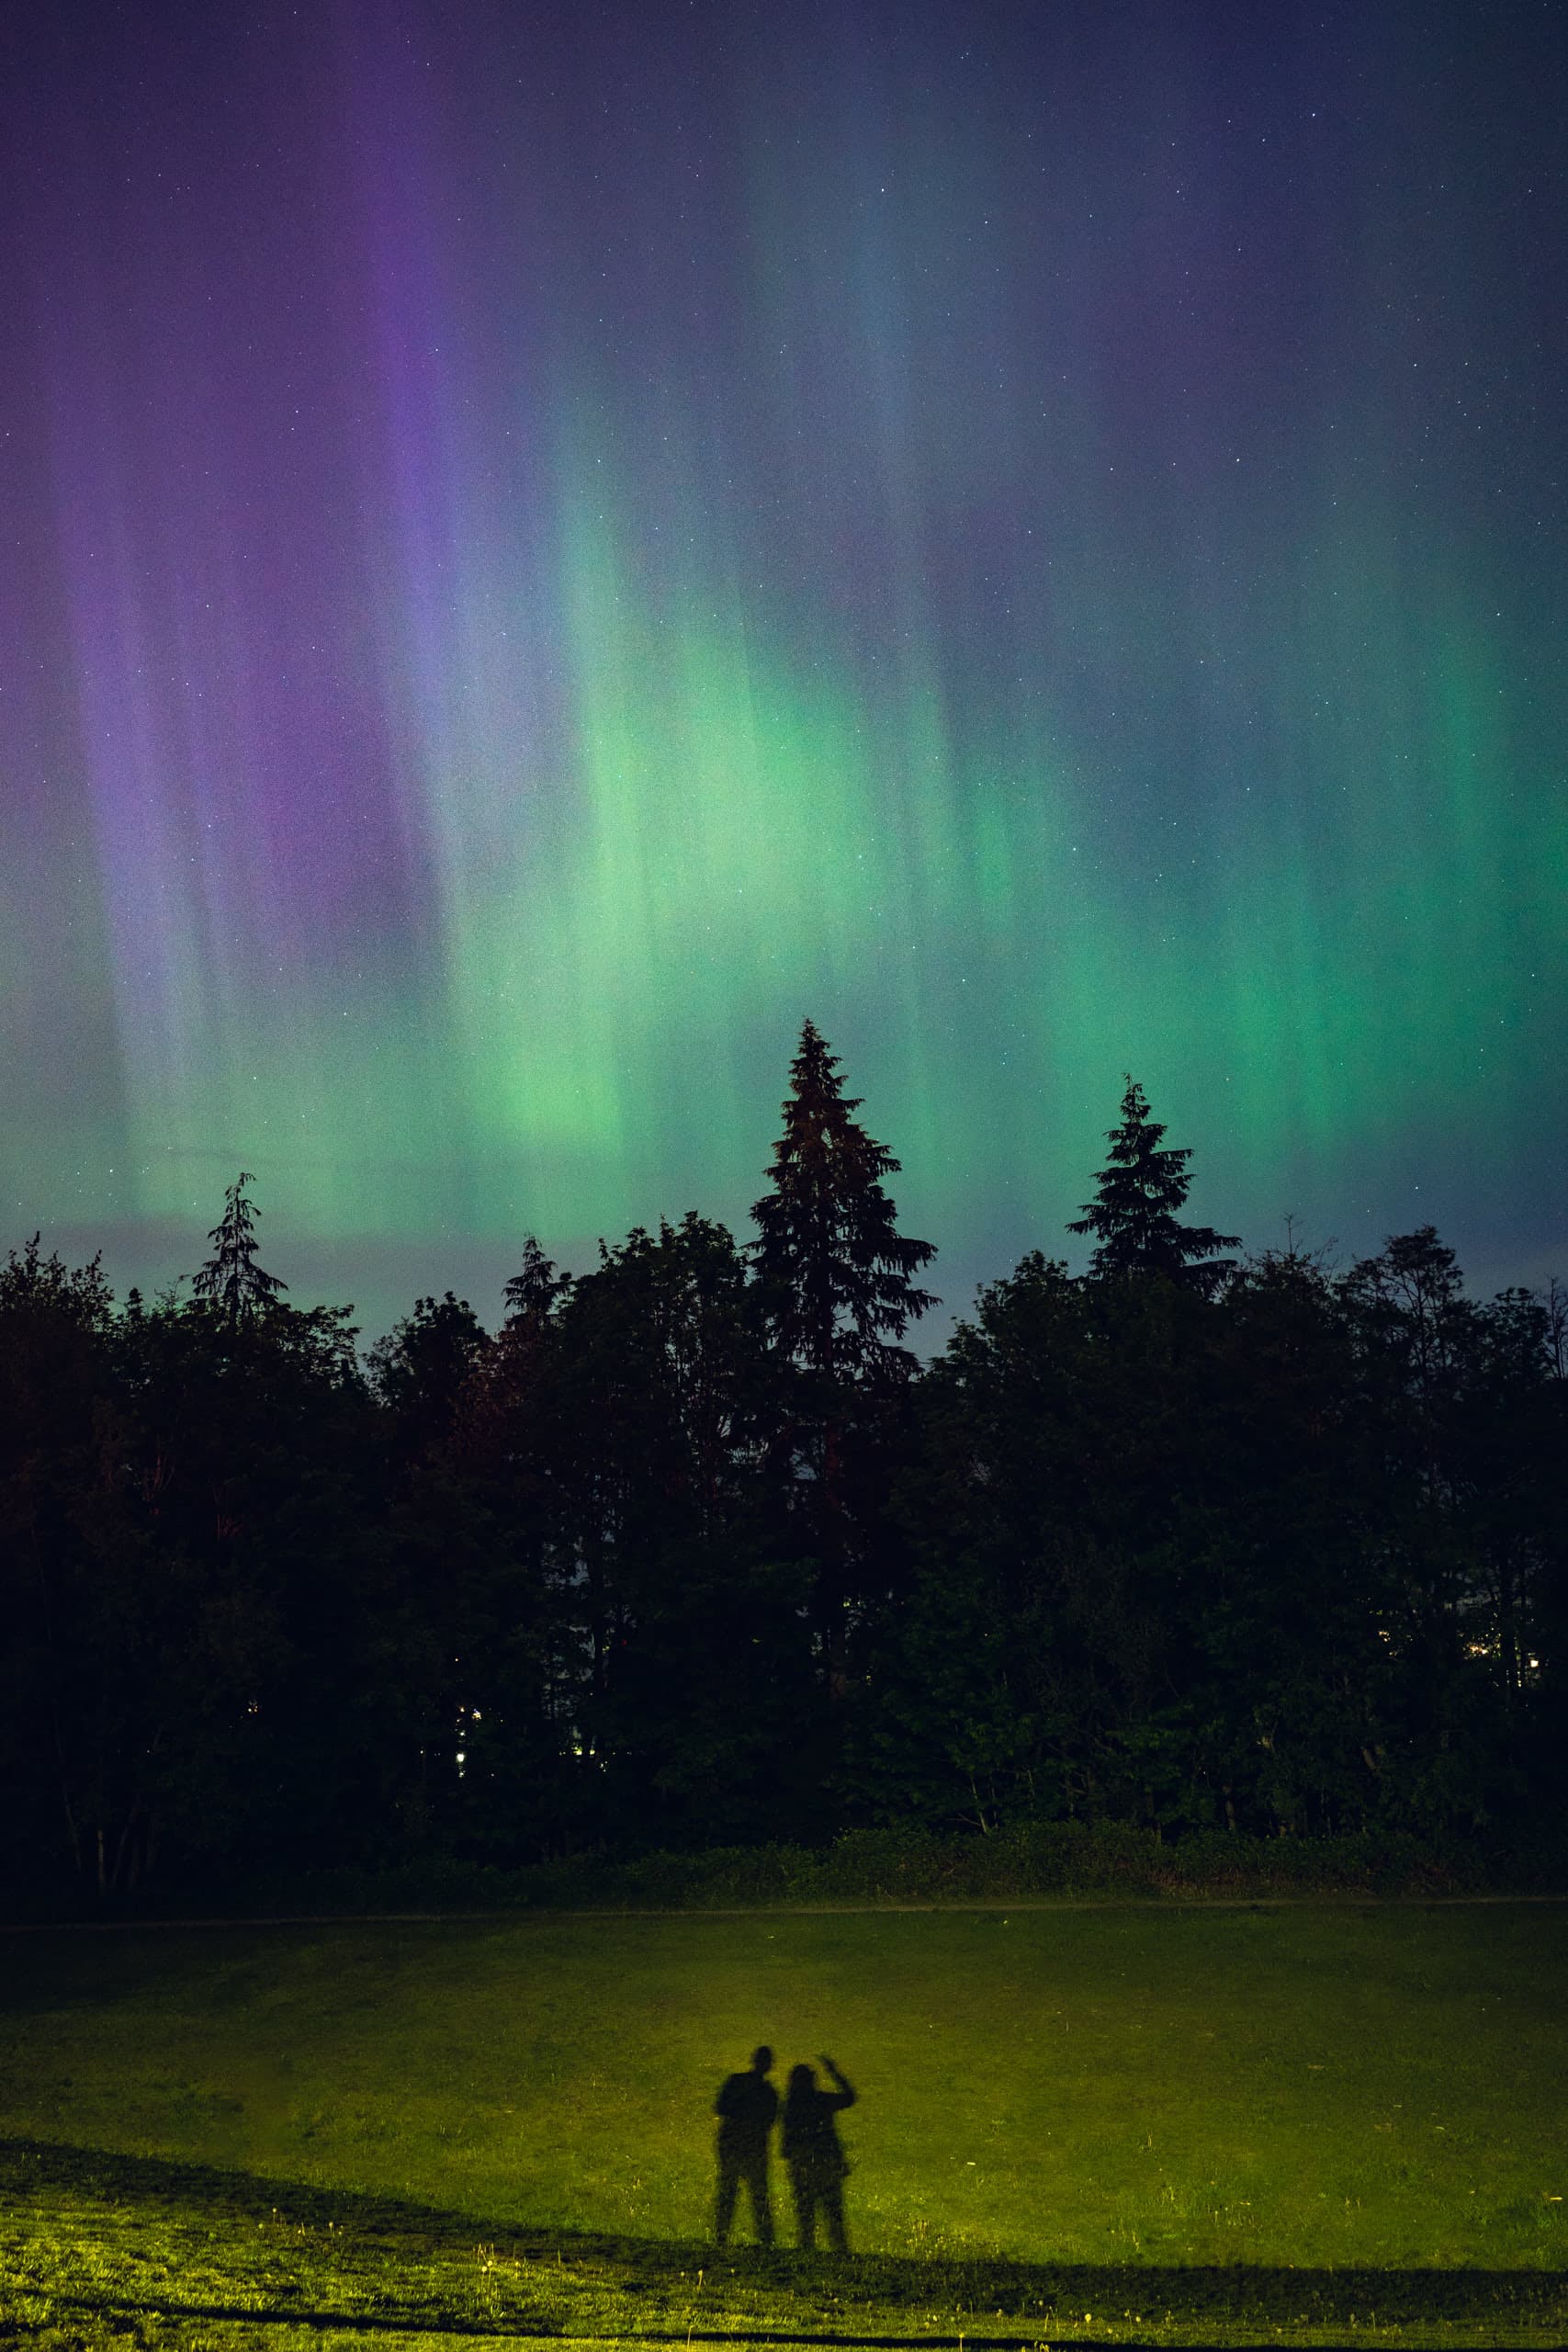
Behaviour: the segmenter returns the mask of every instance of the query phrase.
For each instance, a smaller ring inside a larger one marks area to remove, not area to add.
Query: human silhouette
[[[719,2120],[716,2147],[717,2177],[716,2201],[715,2235],[717,2246],[727,2245],[740,2182],[747,2185],[757,2239],[762,2247],[771,2247],[775,2240],[769,2179],[769,2140],[779,2106],[778,2094],[768,2078],[774,2053],[764,2044],[754,2051],[749,2070],[729,2075],[721,2086],[714,2106]]]
[[[848,2252],[843,2207],[843,2181],[850,2168],[837,2131],[836,2113],[855,2104],[856,2092],[831,2058],[821,2052],[818,2060],[837,2087],[829,2091],[818,2087],[812,2066],[803,2064],[792,2068],[784,2102],[782,2143],[790,2178],[797,2222],[797,2242],[802,2250],[815,2250],[818,2211],[821,2211],[833,2251]]]

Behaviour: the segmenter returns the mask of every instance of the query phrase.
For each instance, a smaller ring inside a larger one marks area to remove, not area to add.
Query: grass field
[[[1548,2344],[1568,2341],[1568,1905],[999,1909],[977,1913],[572,1917],[20,1935],[0,1939],[0,2331],[54,2345],[344,2342],[478,2332],[704,2340],[752,2331],[1199,2343]],[[762,2037],[789,2063],[830,2050],[862,2095],[847,2121],[852,2260],[715,2254],[706,2244],[714,2090]]]

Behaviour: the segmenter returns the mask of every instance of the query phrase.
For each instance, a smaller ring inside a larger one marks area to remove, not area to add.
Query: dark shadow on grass
[[[288,2325],[331,2330],[535,2343],[567,2340],[572,2343],[711,2345],[830,2345],[850,2352],[901,2352],[916,2345],[930,2352],[962,2352],[980,2345],[993,2352],[1050,2352],[1045,2330],[1025,2335],[995,2333],[869,2335],[820,2330],[791,2332],[739,2326],[723,2329],[617,2330],[599,2337],[576,2327],[541,2331],[459,2322],[426,2322],[348,2312],[260,2312],[249,2308],[133,2301],[94,2302],[86,2299],[58,2295],[51,2300],[65,2307],[108,2314],[248,2324],[253,2326]],[[1195,2338],[1187,2346],[1171,2337],[1142,2338],[1119,2330],[1112,2340],[1120,2352],[1215,2352],[1209,2340]],[[1280,2338],[1247,2342],[1226,2335],[1222,2352],[1280,2352]],[[1365,2352],[1362,2343],[1339,2345],[1314,2335],[1309,2352]],[[1529,2352],[1568,2352],[1568,2346],[1538,2341]],[[1075,2337],[1074,2342],[1093,2344],[1094,2338]]]
[[[1200,2345],[1205,2324],[1292,2326],[1322,2331],[1355,2317],[1382,2326],[1484,2322],[1515,2327],[1554,2323],[1568,2338],[1568,2271],[1551,2270],[1054,2264],[987,2257],[813,2256],[745,2249],[716,2256],[711,2244],[542,2228],[507,2217],[460,2212],[397,2197],[320,2187],[198,2164],[14,2137],[0,2140],[0,2209],[14,2220],[54,2196],[254,2233],[258,2222],[333,2233],[334,2253],[408,2256],[471,2256],[479,2239],[513,2262],[547,2265],[550,2289],[595,2287],[636,2298],[665,2288],[681,2298],[681,2324],[615,2325],[615,2338],[677,2343],[829,2341],[846,2346],[1038,2346],[1059,2322],[1091,2312],[1115,2322],[1119,2345],[1134,2346],[1127,2323],[1182,2328]],[[534,2340],[593,2335],[557,2315],[534,2327],[522,2311],[494,2321],[388,2299],[378,2310],[325,2310],[282,2299],[265,2309],[106,2291],[102,2296],[26,2288],[65,2307],[168,2318],[392,2333]],[[901,2307],[926,2317],[946,2306],[955,2332],[856,2333],[857,2308],[886,2321]],[[755,2291],[799,2297],[802,2324],[748,2324],[743,2299]],[[1027,2335],[1004,2333],[1008,2318],[1028,2324]],[[701,2269],[708,2282],[700,2297],[693,2282]],[[1227,2352],[1247,2352],[1232,2337]]]

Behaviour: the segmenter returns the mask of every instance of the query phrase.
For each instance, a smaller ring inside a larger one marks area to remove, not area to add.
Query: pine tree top
[[[1211,1293],[1230,1266],[1214,1253],[1239,1246],[1240,1237],[1179,1222],[1176,1213],[1185,1203],[1191,1181],[1187,1170],[1190,1148],[1164,1147],[1165,1125],[1153,1119],[1143,1087],[1127,1072],[1120,1125],[1107,1132],[1110,1159],[1099,1177],[1096,1197],[1066,1229],[1097,1239],[1089,1272],[1095,1276],[1135,1272],[1157,1272],[1190,1288]]]
[[[826,1375],[863,1376],[889,1363],[908,1324],[937,1301],[911,1279],[935,1255],[934,1245],[900,1235],[883,1179],[898,1171],[901,1163],[852,1117],[862,1100],[845,1095],[838,1058],[809,1018],[804,1023],[784,1102],[783,1131],[773,1147],[771,1188],[751,1208],[760,1233],[753,1258],[778,1346],[808,1369]]]
[[[536,1235],[529,1233],[525,1238],[521,1268],[505,1283],[503,1293],[509,1323],[520,1320],[545,1322],[553,1313],[558,1301],[573,1287],[572,1276],[558,1272],[554,1261],[547,1256]]]
[[[242,1170],[226,1193],[223,1216],[209,1235],[214,1252],[193,1277],[193,1292],[197,1298],[210,1301],[231,1329],[258,1317],[288,1286],[255,1263],[259,1244],[254,1227],[259,1212],[246,1195],[246,1188],[255,1181],[250,1172]]]

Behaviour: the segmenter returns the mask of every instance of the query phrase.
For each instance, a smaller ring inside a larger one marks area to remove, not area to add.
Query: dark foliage
[[[1096,1197],[1066,1229],[1096,1239],[1089,1270],[1094,1275],[1157,1274],[1209,1296],[1232,1266],[1214,1253],[1240,1246],[1240,1237],[1181,1224],[1176,1214],[1185,1202],[1191,1182],[1185,1165],[1191,1156],[1189,1149],[1162,1147],[1165,1125],[1152,1119],[1143,1088],[1128,1073],[1120,1125],[1106,1135],[1111,1152],[1098,1182]]]
[[[844,1096],[839,1062],[811,1022],[806,1022],[793,1066],[781,1136],[774,1146],[770,1189],[751,1209],[760,1232],[753,1257],[765,1315],[777,1355],[825,1385],[904,1375],[914,1367],[898,1345],[909,1323],[937,1302],[912,1279],[935,1255],[933,1245],[900,1236],[883,1179],[898,1171],[899,1162],[852,1117],[861,1101]]]
[[[751,1250],[700,1215],[629,1235],[573,1278],[528,1238],[496,1334],[453,1294],[424,1299],[360,1364],[346,1309],[295,1310],[257,1262],[248,1176],[231,1187],[192,1297],[114,1303],[96,1262],[73,1271],[30,1242],[0,1268],[0,1747],[12,1800],[0,1830],[0,1874],[17,1899],[120,1901],[225,1874],[632,1868],[636,1857],[820,1844],[841,1833],[997,1842],[1066,1831],[1192,1841],[1424,1840],[1456,1857],[1525,1846],[1561,1812],[1568,1713],[1568,1316],[1560,1287],[1471,1299],[1451,1250],[1427,1227],[1341,1272],[1296,1249],[1219,1263],[1231,1237],[1177,1222],[1190,1180],[1131,1081],[1099,1194],[1077,1227],[1098,1244],[1085,1278],[1037,1253],[991,1285],[924,1370],[900,1343],[931,1298],[915,1282],[932,1250],[900,1234],[886,1185],[898,1163],[857,1124],[833,1055],[807,1024]]]
[[[861,1102],[844,1095],[839,1062],[809,1020],[803,1026],[767,1193],[753,1205],[755,1290],[770,1350],[767,1450],[791,1548],[809,1567],[812,1632],[818,1668],[836,1713],[850,1692],[853,1645],[889,1580],[892,1534],[887,1474],[895,1459],[916,1359],[900,1344],[909,1324],[938,1302],[913,1279],[936,1253],[932,1244],[901,1236],[883,1179],[897,1172],[899,1162],[852,1117]],[[840,1726],[833,1724],[817,1756],[818,1777],[831,1778]]]
[[[231,1329],[261,1315],[288,1286],[256,1263],[259,1242],[254,1227],[257,1211],[247,1196],[247,1188],[255,1179],[243,1170],[226,1194],[222,1218],[209,1235],[214,1252],[191,1279],[195,1297],[207,1300]]]

